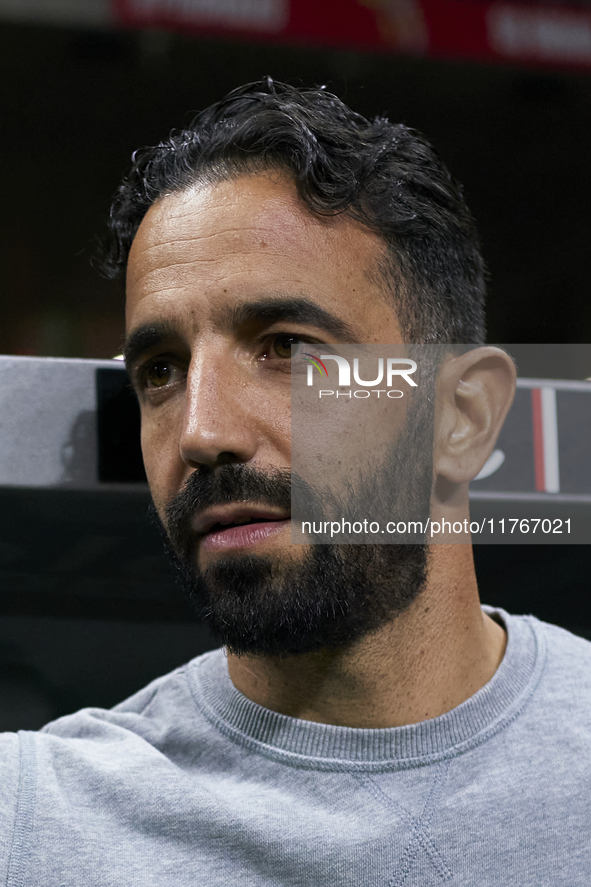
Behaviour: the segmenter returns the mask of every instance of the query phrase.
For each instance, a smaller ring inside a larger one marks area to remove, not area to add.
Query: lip
[[[289,521],[290,515],[286,510],[270,506],[245,503],[237,503],[229,505],[217,506],[205,510],[192,520],[192,529],[198,536],[206,536],[216,525],[233,524],[246,525],[249,521],[266,522],[280,522]],[[224,531],[221,526],[218,531]]]
[[[200,537],[200,547],[202,551],[214,551],[249,548],[270,540],[290,525],[290,518],[279,520],[277,519],[237,525],[233,524],[225,528],[217,523],[211,531]]]

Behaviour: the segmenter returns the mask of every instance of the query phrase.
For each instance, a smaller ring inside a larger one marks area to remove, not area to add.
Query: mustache
[[[291,471],[287,469],[277,469],[268,473],[240,464],[230,464],[215,469],[203,471],[198,469],[191,474],[181,490],[166,506],[164,517],[166,532],[174,549],[179,555],[187,557],[194,538],[191,528],[191,521],[195,514],[214,506],[233,503],[243,503],[248,502],[278,507],[285,510],[291,510]]]

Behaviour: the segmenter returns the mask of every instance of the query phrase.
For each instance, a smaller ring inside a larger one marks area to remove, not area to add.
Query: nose
[[[180,442],[180,454],[183,461],[192,468],[203,467],[213,468],[218,465],[232,463],[249,463],[257,452],[257,430],[256,413],[252,407],[254,397],[248,383],[232,365],[231,360],[214,360],[203,355],[198,359],[193,360],[188,372],[185,405]]]

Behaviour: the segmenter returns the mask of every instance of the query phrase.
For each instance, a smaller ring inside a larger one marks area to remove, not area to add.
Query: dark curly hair
[[[304,89],[267,79],[238,88],[197,115],[188,128],[173,132],[168,139],[155,146],[134,152],[132,168],[117,191],[110,212],[109,232],[100,265],[109,278],[120,276],[125,270],[131,243],[148,208],[163,195],[184,190],[197,182],[214,183],[233,177],[275,168],[289,171],[300,196],[311,212],[325,215],[346,213],[382,237],[387,247],[380,268],[390,290],[402,330],[410,343],[481,343],[484,339],[485,268],[473,218],[463,198],[462,190],[427,140],[418,132],[378,116],[372,122],[351,110],[337,97],[322,88]]]

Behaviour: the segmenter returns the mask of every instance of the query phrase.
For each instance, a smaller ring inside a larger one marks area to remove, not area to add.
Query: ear
[[[455,484],[466,483],[476,476],[489,458],[514,397],[516,382],[516,369],[511,357],[501,349],[489,346],[473,349],[444,363],[437,379],[437,404],[434,449],[434,477]]]

